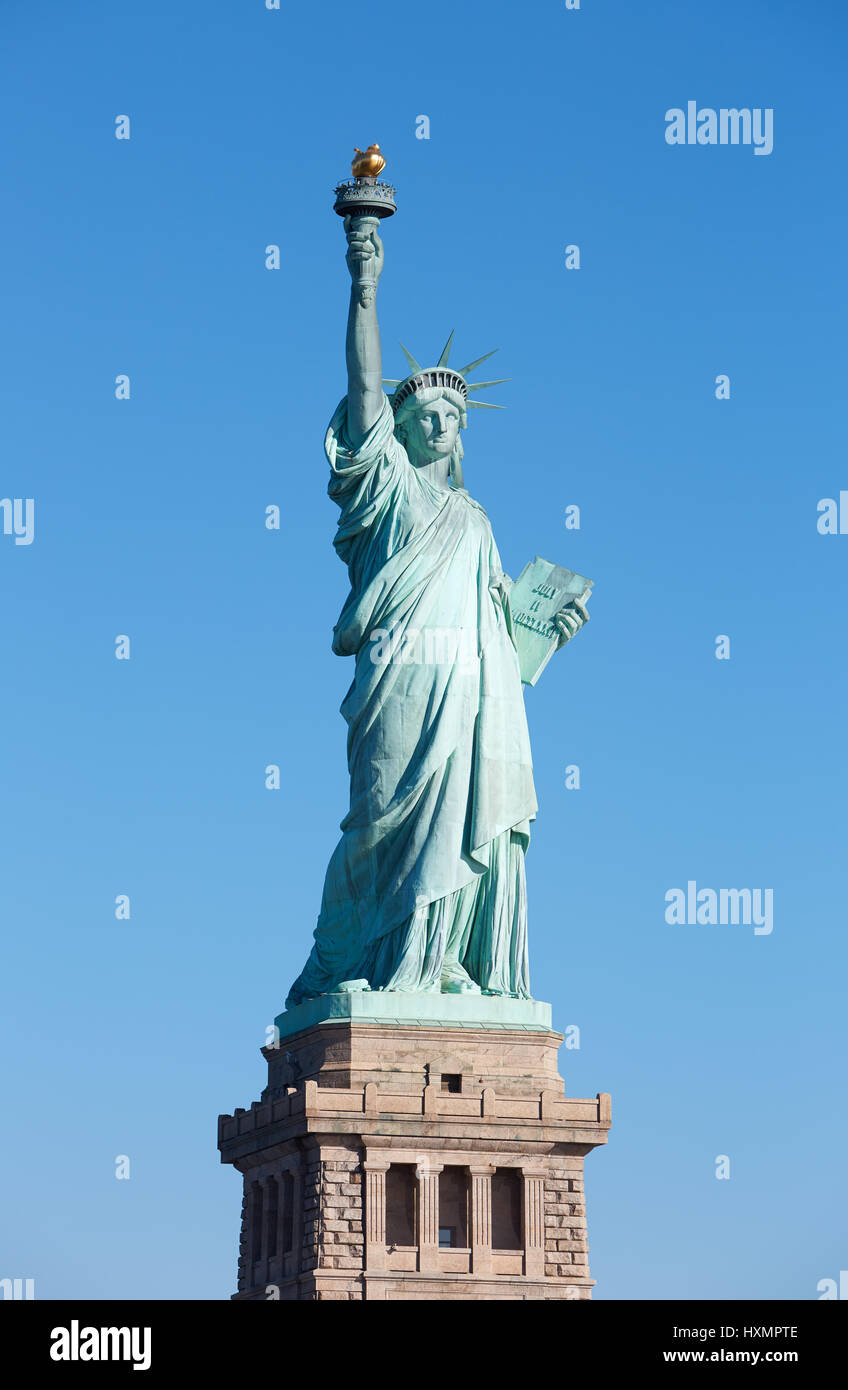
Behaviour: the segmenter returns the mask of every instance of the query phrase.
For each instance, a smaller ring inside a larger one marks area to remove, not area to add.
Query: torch
[[[334,211],[345,219],[350,218],[349,226],[368,235],[375,231],[381,220],[396,213],[395,189],[392,185],[378,181],[378,176],[384,168],[386,162],[377,144],[373,144],[363,151],[356,148],[351,167],[353,178],[340,183],[335,190]],[[354,282],[363,302],[376,292],[376,281],[373,275],[360,269]],[[373,266],[373,259],[362,265]]]

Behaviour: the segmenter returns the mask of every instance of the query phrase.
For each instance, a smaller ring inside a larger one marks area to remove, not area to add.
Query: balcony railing
[[[331,1118],[352,1115],[363,1117],[410,1117],[433,1118],[461,1123],[465,1121],[528,1121],[553,1126],[609,1129],[611,1122],[611,1101],[608,1093],[599,1093],[593,1098],[567,1098],[549,1089],[527,1098],[498,1095],[493,1088],[486,1088],[478,1095],[460,1095],[442,1091],[439,1085],[429,1084],[414,1094],[385,1090],[373,1083],[350,1089],[320,1087],[316,1081],[308,1080],[302,1086],[279,1098],[265,1102],[254,1102],[248,1110],[236,1110],[233,1115],[219,1115],[219,1142],[233,1140],[289,1119]]]

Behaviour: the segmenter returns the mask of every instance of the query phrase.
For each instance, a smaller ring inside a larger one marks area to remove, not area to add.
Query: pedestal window
[[[494,1250],[518,1251],[523,1249],[522,1208],[522,1191],[523,1181],[521,1172],[515,1169],[497,1168],[492,1176],[491,1183],[491,1242]]]
[[[415,1247],[418,1242],[418,1182],[414,1165],[408,1164],[391,1164],[385,1176],[385,1240],[388,1247]]]
[[[439,1210],[438,1219],[439,1245],[440,1249],[467,1249],[469,1244],[468,1235],[468,1209],[469,1205],[468,1170],[464,1167],[446,1166],[439,1176]]]

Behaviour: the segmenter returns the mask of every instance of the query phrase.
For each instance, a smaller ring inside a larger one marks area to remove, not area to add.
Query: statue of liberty
[[[403,348],[412,371],[404,380],[384,382],[376,299],[384,253],[375,218],[345,217],[352,286],[346,344],[348,390],[330,422],[325,444],[331,472],[328,490],[340,513],[334,547],[348,569],[351,591],[334,631],[333,651],[354,658],[354,678],[340,710],[347,722],[351,804],[328,867],[312,953],[285,1001],[288,1008],[319,995],[364,990],[487,994],[529,1000],[525,855],[537,806],[510,591],[486,513],[463,487],[461,437],[470,407],[489,408],[471,397],[499,381],[468,385],[467,377],[486,357],[459,369],[449,365],[453,333],[435,366],[424,368]],[[554,645],[564,645],[589,617],[583,602],[575,597],[556,613]]]

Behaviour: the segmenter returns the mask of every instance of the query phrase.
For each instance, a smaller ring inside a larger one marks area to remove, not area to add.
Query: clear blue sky
[[[467,487],[488,509],[505,566],[514,576],[536,552],[594,577],[593,621],[527,695],[540,810],[528,859],[532,981],[560,1027],[580,1025],[582,1049],[562,1055],[570,1095],[613,1092],[612,1142],[587,1160],[592,1272],[601,1298],[816,1298],[816,1283],[845,1267],[846,591],[848,537],[817,534],[817,501],[848,488],[845,431],[845,7],[837,0],[587,0],[573,13],[560,0],[294,5],[269,13],[261,0],[4,3],[2,21],[2,496],[35,498],[35,543],[0,536],[3,655],[3,1230],[0,1276],[35,1277],[38,1297],[228,1297],[234,1287],[241,1182],[216,1156],[216,1115],[259,1096],[265,1067],[257,1050],[309,948],[325,869],[346,805],[345,726],[338,712],[352,669],[329,649],[347,578],[334,553],[322,434],[343,389],[347,274],[331,193],[356,144],[382,143],[400,207],[387,229],[381,309],[387,375],[404,371],[397,340],[431,358],[454,327],[458,362],[496,347],[504,413],[474,412],[465,438]],[[692,99],[701,106],[774,108],[774,150],[667,146],[664,113]],[[774,889],[774,931],[666,924],[664,893],[693,879],[701,886]],[[267,244],[282,245],[283,270],[264,269]],[[115,635],[131,635],[131,661],[114,660]],[[280,763],[283,790],[266,791],[263,771]],[[280,533],[263,528],[270,503],[284,509]],[[115,1181],[115,1155],[130,1155],[132,1180]],[[580,244],[582,269],[564,269],[565,245]],[[113,917],[118,893],[131,896],[131,921]],[[130,374],[131,400],[114,399],[117,374]],[[731,660],[715,660],[716,635],[731,637]],[[583,786],[565,790],[564,767],[577,763]],[[130,142],[113,138],[120,114],[131,116]],[[583,526],[565,530],[565,507],[577,503]],[[715,400],[718,374],[731,376],[731,399]],[[718,1154],[730,1156],[731,1180],[714,1178]],[[419,114],[431,118],[430,141],[414,138]]]

